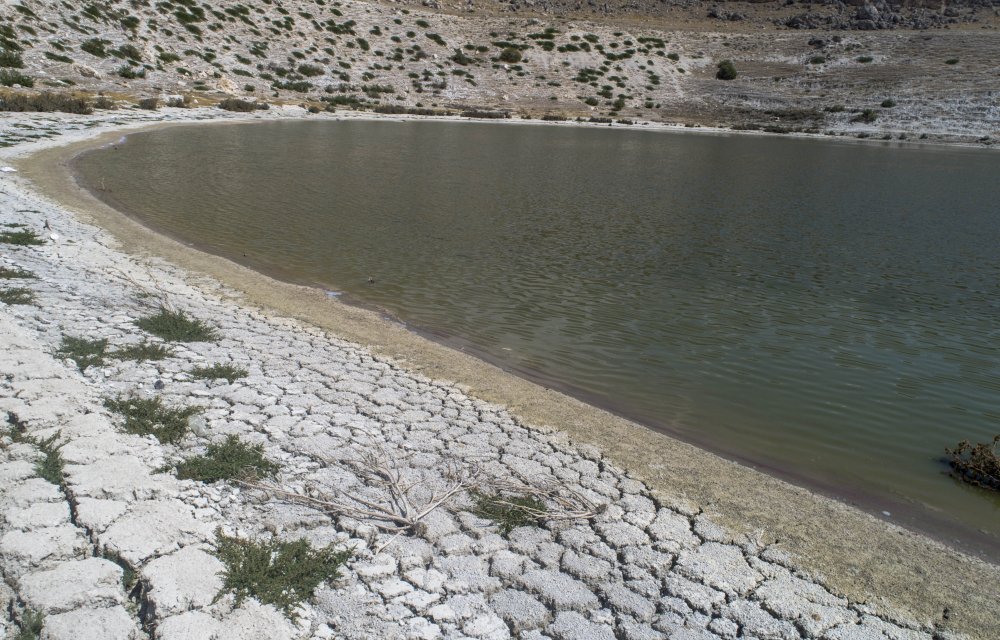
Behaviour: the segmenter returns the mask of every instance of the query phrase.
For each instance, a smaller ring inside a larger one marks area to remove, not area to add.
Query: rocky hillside
[[[742,24],[741,20],[676,18],[680,29],[648,21],[593,21],[546,16],[527,17],[480,8],[464,13],[354,1],[302,0],[226,0],[211,5],[193,0],[113,0],[72,5],[61,0],[18,0],[0,7],[0,83],[11,87],[104,93],[106,107],[118,100],[156,99],[177,105],[213,103],[232,96],[258,101],[304,103],[316,109],[361,108],[388,112],[471,112],[498,117],[516,113],[535,117],[635,119],[770,130],[822,132],[879,137],[922,136],[984,140],[998,135],[1000,115],[988,78],[997,79],[1000,37],[995,29],[937,30],[923,33],[901,30],[838,30],[826,33]],[[728,2],[709,10],[721,16],[758,6]],[[718,79],[718,63],[731,59],[737,78]],[[804,8],[766,3],[766,7],[793,17]],[[878,12],[877,27],[888,13],[866,3],[856,10]],[[832,5],[814,6],[818,15],[829,16]],[[838,26],[824,18],[808,18],[818,26]],[[708,5],[680,7],[694,16]],[[898,8],[913,12],[931,11],[918,6]],[[22,108],[7,100],[7,110]]]

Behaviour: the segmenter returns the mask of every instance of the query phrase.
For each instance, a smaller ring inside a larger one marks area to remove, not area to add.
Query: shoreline
[[[996,602],[999,567],[969,558],[932,540],[879,520],[850,507],[721,458],[512,375],[478,359],[422,338],[373,312],[345,305],[309,288],[279,282],[220,257],[207,255],[149,230],[83,192],[64,169],[68,158],[82,149],[122,134],[121,129],[92,135],[17,159],[15,164],[48,197],[77,212],[77,216],[110,232],[130,253],[164,257],[190,274],[205,274],[244,294],[240,304],[258,306],[327,330],[340,337],[361,344],[425,377],[457,381],[465,393],[508,408],[524,422],[556,429],[577,444],[596,446],[610,461],[643,479],[663,501],[690,513],[704,513],[731,531],[731,539],[761,531],[774,549],[788,555],[810,575],[823,575],[825,584],[853,600],[883,599],[887,609],[901,608],[921,620],[946,607],[970,623],[969,631],[990,629],[990,602]],[[962,593],[971,583],[977,585],[977,594]],[[886,567],[885,558],[894,558],[896,565]],[[247,121],[226,118],[211,123]],[[957,594],[964,594],[961,602],[953,601]]]

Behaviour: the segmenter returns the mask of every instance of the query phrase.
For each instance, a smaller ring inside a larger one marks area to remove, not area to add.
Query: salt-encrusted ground
[[[236,293],[207,278],[191,276],[160,260],[128,256],[106,232],[79,221],[38,194],[14,172],[0,175],[0,223],[23,223],[40,232],[45,219],[59,237],[39,247],[0,246],[0,266],[31,270],[38,279],[0,282],[0,286],[28,286],[36,295],[36,305],[0,306],[0,429],[22,428],[38,440],[58,432],[66,465],[61,487],[37,476],[38,447],[3,438],[0,453],[0,596],[5,605],[0,630],[14,636],[26,609],[46,614],[42,637],[75,639],[318,638],[669,638],[679,640],[734,638],[917,640],[951,636],[910,618],[839,597],[801,571],[794,560],[747,539],[738,542],[698,511],[666,504],[589,448],[570,445],[564,436],[523,426],[506,411],[415,373],[318,329],[241,304]],[[602,506],[595,518],[516,529],[507,537],[462,509],[467,500],[429,514],[417,535],[398,537],[377,555],[372,552],[391,538],[364,522],[340,518],[223,483],[208,485],[156,471],[229,434],[263,445],[267,456],[282,466],[278,482],[291,490],[315,483],[375,497],[374,490],[334,461],[356,458],[360,451],[381,447],[404,474],[439,487],[450,464],[478,466],[491,476],[567,487]],[[295,539],[356,550],[341,579],[322,587],[293,624],[274,608],[249,602],[235,609],[231,595],[216,599],[221,584],[212,545],[217,528],[244,537]],[[150,339],[133,322],[156,309],[158,297],[219,329],[218,341],[175,345],[171,358],[157,362],[114,361],[83,371],[54,355],[64,336],[107,339],[113,348]],[[161,396],[168,405],[204,408],[179,447],[124,433],[101,401],[123,394]],[[110,126],[97,120],[39,116],[17,120],[23,147],[34,135]],[[194,366],[230,362],[248,370],[249,376],[234,383],[193,380],[188,373]],[[127,594],[122,588],[122,563],[139,574],[140,587]],[[121,123],[149,116],[122,115]]]

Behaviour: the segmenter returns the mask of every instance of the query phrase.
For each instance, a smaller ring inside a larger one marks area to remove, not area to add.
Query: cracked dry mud
[[[61,237],[38,247],[0,246],[0,266],[31,270],[37,305],[0,306],[0,418],[38,440],[60,433],[65,469],[60,487],[36,476],[39,447],[3,437],[0,456],[0,598],[13,615],[0,628],[12,636],[26,609],[46,614],[42,638],[190,640],[216,638],[503,638],[716,640],[732,638],[910,640],[955,637],[831,592],[784,556],[751,539],[735,540],[702,513],[664,502],[589,447],[571,445],[563,435],[522,424],[507,412],[313,327],[239,303],[239,295],[206,278],[189,275],[161,260],[127,256],[105,232],[85,224],[31,191],[21,179],[9,173],[0,179],[0,222],[38,226],[46,218]],[[372,552],[390,537],[362,521],[340,518],[228,484],[181,480],[157,470],[230,435],[263,445],[267,457],[281,465],[278,482],[292,490],[317,482],[371,492],[344,468],[320,461],[343,459],[374,438],[430,486],[440,482],[446,460],[474,462],[495,475],[567,485],[605,508],[593,519],[517,528],[506,537],[461,507],[432,511],[418,535],[400,536],[377,555]],[[341,579],[323,586],[292,622],[277,610],[250,600],[235,608],[232,596],[219,597],[221,563],[211,553],[216,528],[243,537],[297,539],[356,550]],[[113,361],[81,371],[54,355],[64,335],[106,340],[115,348],[149,339],[133,322],[151,310],[151,290],[164,293],[177,308],[218,328],[218,341],[174,345],[172,357],[156,362]],[[167,405],[203,407],[189,435],[177,447],[120,431],[120,418],[102,407],[102,398],[131,393],[162,397]],[[193,367],[228,362],[247,369],[249,376],[236,382],[194,380],[188,373]],[[126,593],[122,566],[137,572],[138,585]]]

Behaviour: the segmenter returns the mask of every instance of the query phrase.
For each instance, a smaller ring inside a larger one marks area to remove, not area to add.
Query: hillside
[[[7,85],[106,94],[110,99],[134,101],[143,97],[174,98],[173,104],[210,104],[228,96],[278,103],[305,103],[319,109],[376,108],[384,112],[408,110],[484,110],[532,116],[632,119],[790,132],[983,141],[1000,135],[1000,112],[994,90],[1000,78],[1000,40],[994,8],[966,4],[949,12],[911,5],[849,7],[840,3],[816,6],[776,3],[647,3],[526,5],[508,2],[467,3],[463,8],[425,0],[427,7],[318,0],[262,0],[200,4],[195,0],[93,2],[78,6],[59,0],[22,0],[0,8],[0,82]],[[889,26],[929,16],[944,28],[927,30],[847,28],[826,31],[788,28],[790,18],[812,12],[817,25],[831,15],[855,16],[870,9],[880,16],[905,16]],[[718,62],[731,59],[738,76],[728,81],[716,78]]]

